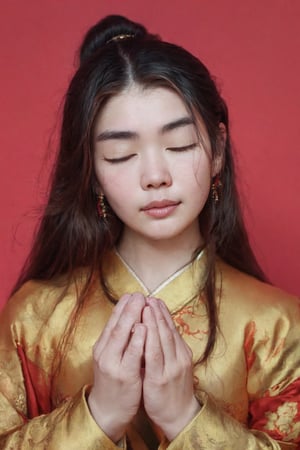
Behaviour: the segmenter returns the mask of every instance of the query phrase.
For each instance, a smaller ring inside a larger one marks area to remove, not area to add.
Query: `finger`
[[[94,347],[94,353],[97,355],[101,352],[103,347],[105,347],[109,338],[111,331],[116,324],[131,296],[130,294],[126,294],[121,297],[116,305],[113,310],[111,315],[102,332],[95,344]]]
[[[160,339],[161,348],[163,353],[165,366],[173,363],[176,359],[176,351],[175,336],[176,330],[173,324],[170,326],[163,312],[157,299],[149,299],[149,303],[154,313]]]
[[[140,377],[140,374],[142,359],[144,353],[144,349],[146,337],[146,332],[147,332],[145,324],[135,324],[130,341],[123,355],[122,362],[122,367],[129,375],[134,376]]]
[[[141,316],[142,310],[144,306],[144,298],[141,296],[136,296],[134,300],[131,298],[124,307],[120,316],[114,327],[111,330],[108,341],[104,350],[102,351],[110,353],[110,357],[111,363],[120,363],[124,352],[130,340],[131,336],[131,332],[135,324],[141,322]]]
[[[118,308],[109,321],[94,351],[95,358],[99,357],[104,349],[114,352],[111,358],[115,358],[118,360],[121,358],[129,339],[131,330],[134,324],[140,322],[142,310],[145,304],[145,300],[142,294],[135,293],[127,296],[121,299],[122,303],[121,305],[117,304],[115,308]]]
[[[182,352],[184,352],[186,357],[191,358],[192,356],[192,352],[190,348],[179,333],[175,325],[171,315],[167,307],[163,301],[159,299],[158,298],[158,302],[162,312],[170,328],[172,329],[176,347],[176,355],[178,356],[179,352],[182,356]]]
[[[150,306],[146,306],[143,311],[143,322],[147,329],[147,335],[145,345],[145,376],[150,376],[155,375],[163,372],[164,360],[160,340],[158,329],[153,310]]]
[[[161,310],[163,315],[164,315],[165,319],[166,320],[168,324],[171,329],[176,329],[173,319],[167,307],[164,302],[160,299],[157,299],[157,301]]]

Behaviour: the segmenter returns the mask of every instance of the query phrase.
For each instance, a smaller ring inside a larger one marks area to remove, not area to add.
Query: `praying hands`
[[[94,384],[91,390],[88,400],[90,410],[95,420],[104,432],[115,442],[119,441],[124,434],[127,426],[132,420],[138,411],[142,400],[147,414],[154,423],[158,424],[170,441],[192,420],[201,408],[193,393],[193,375],[192,352],[176,330],[172,319],[166,307],[162,301],[154,298],[145,298],[141,293],[125,294],[117,304],[103,332],[94,347]]]

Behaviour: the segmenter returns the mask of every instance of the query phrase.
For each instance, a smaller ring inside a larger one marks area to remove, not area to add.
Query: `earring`
[[[219,175],[217,175],[214,180],[211,187],[211,196],[215,204],[216,204],[219,202],[222,189],[222,183],[220,180]]]
[[[97,202],[97,206],[98,216],[102,219],[106,219],[107,215],[106,207],[105,202],[104,194],[100,193],[102,194],[98,195]]]

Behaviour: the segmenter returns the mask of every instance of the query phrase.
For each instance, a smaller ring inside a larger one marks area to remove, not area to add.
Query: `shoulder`
[[[66,284],[57,280],[44,281],[36,280],[31,280],[25,283],[19,290],[14,293],[8,301],[4,309],[8,311],[15,316],[24,318],[32,316],[38,316],[44,318],[54,312],[59,303],[64,304],[69,303],[75,300],[75,296],[71,294],[74,290],[72,285],[67,287]]]
[[[50,326],[55,328],[56,323],[58,333],[60,328],[64,329],[77,306],[79,294],[87,278],[86,270],[78,270],[70,283],[63,277],[47,281],[35,280],[31,280],[22,285],[20,289],[11,296],[1,313],[1,323],[6,325],[4,326],[23,328],[30,327],[32,331],[44,327],[46,328]]]
[[[292,322],[296,320],[300,324],[300,302],[298,298],[285,292],[280,289],[246,274],[230,266],[222,261],[219,261],[217,267],[217,278],[221,293],[221,308],[234,316],[236,314],[248,320],[252,318],[256,321],[268,322],[285,318]]]

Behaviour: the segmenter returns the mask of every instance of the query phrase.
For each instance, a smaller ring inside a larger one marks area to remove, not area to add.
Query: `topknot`
[[[123,16],[117,15],[108,15],[90,28],[84,38],[79,52],[80,64],[84,63],[88,59],[103,46],[111,42],[117,42],[119,36],[128,36],[136,38],[142,38],[147,37],[154,38],[156,37],[149,34],[144,26],[138,23],[132,21]]]

